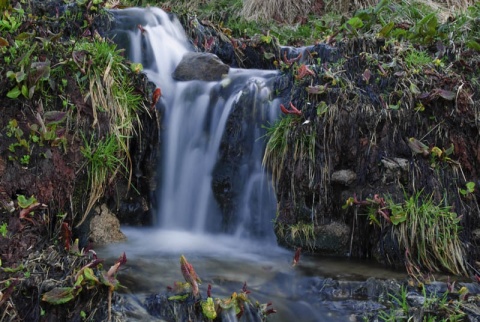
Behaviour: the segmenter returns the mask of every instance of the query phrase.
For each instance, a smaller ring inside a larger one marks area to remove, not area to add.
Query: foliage
[[[201,311],[204,317],[211,321],[221,315],[222,311],[227,312],[233,312],[237,319],[240,319],[245,311],[245,305],[253,305],[248,296],[250,292],[247,288],[246,282],[242,287],[242,291],[238,293],[234,292],[230,297],[222,299],[212,297],[210,283],[208,286],[206,300],[198,300],[200,296],[198,285],[201,282],[192,265],[187,260],[184,255],[181,255],[180,260],[180,266],[182,274],[186,282],[175,282],[173,287],[168,287],[168,289],[172,291],[174,295],[168,297],[168,301],[178,301],[182,302],[187,300],[192,295],[195,300],[195,304]],[[260,304],[256,302],[255,307],[264,319],[268,315],[277,312],[269,307],[272,303],[264,304]]]
[[[360,202],[355,196],[347,200],[344,208],[355,205],[367,207],[367,211],[370,222],[382,227],[382,219],[393,226],[393,233],[397,240],[401,251],[405,254],[405,263],[408,273],[414,276],[421,273],[423,269],[433,272],[445,270],[454,274],[468,275],[465,262],[465,252],[460,238],[461,228],[460,222],[461,218],[451,210],[451,206],[442,205],[443,202],[435,203],[432,195],[423,197],[423,192],[419,191],[414,195],[405,197],[403,203],[396,203],[389,194],[384,199],[377,195],[372,199],[368,199]]]
[[[86,216],[93,207],[98,199],[103,195],[106,186],[111,178],[114,178],[117,172],[121,170],[127,170],[120,154],[120,150],[117,139],[112,133],[111,135],[104,139],[99,140],[92,136],[88,142],[84,136],[84,145],[81,149],[82,154],[86,158],[89,176],[90,193],[90,197],[85,214],[78,224],[82,223]]]
[[[103,114],[108,120],[107,128],[111,134],[98,143],[98,147],[94,148],[95,141],[87,142],[82,151],[83,155],[89,160],[89,171],[91,187],[90,199],[83,217],[77,225],[81,224],[96,202],[103,194],[104,189],[109,180],[114,177],[122,167],[129,176],[129,183],[131,179],[130,140],[135,131],[134,124],[141,124],[136,113],[142,105],[142,97],[135,93],[129,77],[130,66],[126,63],[120,51],[116,50],[116,45],[103,41],[81,43],[73,54],[75,63],[86,76],[78,78],[78,82],[81,87],[86,88],[86,99],[91,102],[93,110],[93,127],[99,123],[99,115]],[[91,59],[92,63],[86,64]]]
[[[287,154],[290,131],[292,127],[293,117],[291,116],[288,116],[281,118],[271,126],[266,128],[266,136],[268,139],[264,154],[263,163],[264,166],[268,166],[272,171],[272,178],[278,185],[278,180],[280,179],[284,166],[285,158]]]
[[[471,49],[480,50],[480,30],[477,21],[480,11],[480,4],[476,3],[462,12],[457,13],[447,21],[439,21],[438,12],[420,1],[411,2],[388,0],[379,1],[376,6],[357,10],[349,18],[342,10],[340,13],[330,10],[319,15],[313,14],[308,6],[296,16],[305,18],[299,23],[283,23],[293,19],[287,15],[285,5],[275,5],[276,1],[267,1],[254,4],[255,1],[246,1],[242,6],[242,1],[237,0],[229,1],[224,0],[200,1],[168,1],[152,2],[148,0],[132,1],[133,5],[158,5],[179,14],[186,12],[197,15],[200,19],[208,19],[221,26],[228,26],[232,37],[252,37],[256,34],[261,34],[268,30],[271,35],[277,37],[281,44],[310,44],[318,42],[330,42],[334,39],[338,41],[347,38],[366,36],[375,36],[398,40],[406,40],[416,44],[425,45],[433,44],[439,40],[446,45],[450,43],[463,44]],[[283,11],[273,19],[268,19],[263,10],[273,5],[270,11],[279,9]],[[295,4],[297,9],[307,2],[301,1]],[[247,7],[255,8],[254,12]]]
[[[389,293],[391,306],[388,311],[384,310],[379,312],[378,317],[381,321],[387,321],[391,322],[402,321],[409,321],[414,319],[424,321],[443,321],[448,322],[459,321],[463,321],[465,314],[461,306],[468,303],[464,288],[457,291],[452,288],[443,294],[432,293],[428,295],[425,285],[421,284],[417,287],[421,290],[421,298],[423,298],[423,303],[421,307],[417,307],[411,304],[408,298],[409,293],[408,286],[402,286],[398,294],[394,293]],[[454,300],[451,298],[459,298]]]
[[[455,274],[462,274],[467,275],[467,271],[464,263],[465,254],[460,237],[461,228],[460,219],[456,213],[452,211],[450,206],[435,203],[433,200],[433,195],[422,197],[422,190],[414,195],[406,198],[403,204],[397,204],[389,197],[386,198],[387,205],[392,211],[392,216],[405,216],[406,220],[394,226],[394,231],[402,248],[406,253],[406,261],[407,269],[414,269],[416,265],[420,265],[431,271],[439,271],[443,269]]]
[[[79,270],[73,277],[74,282],[72,286],[56,287],[42,294],[42,301],[55,305],[59,305],[67,303],[76,298],[83,289],[88,290],[99,287],[104,286],[108,287],[109,301],[109,322],[111,319],[111,298],[113,291],[117,289],[120,285],[116,277],[120,267],[125,264],[127,260],[124,252],[115,263],[108,271],[104,271],[100,262],[96,257],[90,262]]]
[[[2,237],[6,237],[8,232],[8,227],[7,223],[2,223],[0,226],[0,234]]]

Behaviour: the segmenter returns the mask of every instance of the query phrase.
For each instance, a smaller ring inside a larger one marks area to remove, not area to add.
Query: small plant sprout
[[[6,236],[7,238],[8,228],[7,230],[8,226],[7,223],[2,223],[4,224],[0,225],[0,235],[5,238]]]
[[[459,189],[459,192],[464,196],[468,196],[474,192],[475,190],[475,186],[476,186],[475,182],[467,182],[465,188],[466,189]]]
[[[296,266],[298,263],[299,262],[302,249],[301,247],[298,247],[295,252],[293,260],[292,266]]]
[[[191,285],[192,289],[193,295],[196,296],[199,294],[198,286],[201,282],[192,265],[188,262],[186,258],[182,255],[180,259],[181,268],[182,274],[185,280]]]

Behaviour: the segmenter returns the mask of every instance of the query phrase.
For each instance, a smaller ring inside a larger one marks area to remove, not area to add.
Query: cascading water
[[[275,202],[270,183],[261,165],[264,143],[262,125],[275,119],[278,104],[270,101],[270,83],[274,80],[276,72],[230,69],[228,77],[218,82],[191,81],[174,82],[171,75],[185,53],[191,49],[179,21],[157,8],[114,10],[115,26],[110,35],[133,62],[141,63],[149,79],[162,90],[163,95],[157,106],[161,109],[163,130],[161,134],[162,154],[157,228],[124,228],[128,242],[109,246],[101,251],[114,259],[124,250],[129,258],[127,275],[119,280],[135,295],[132,304],[138,311],[132,320],[152,321],[152,317],[139,302],[147,299],[149,294],[161,292],[175,281],[182,280],[178,260],[181,254],[187,256],[201,278],[211,285],[214,296],[228,298],[246,282],[254,300],[264,303],[272,301],[278,313],[272,317],[272,321],[337,322],[347,320],[352,313],[358,311],[354,306],[344,306],[327,295],[319,295],[322,289],[335,283],[319,276],[329,276],[345,278],[361,272],[368,276],[385,274],[381,269],[376,274],[370,265],[365,267],[354,263],[302,257],[301,267],[291,267],[292,253],[276,246],[271,221],[275,213]],[[212,185],[218,194],[223,191],[230,204],[220,209],[212,191]],[[222,213],[227,207],[232,218],[225,218]],[[240,118],[240,122],[232,122],[232,115]],[[200,293],[205,294],[206,286],[201,284]],[[361,310],[368,302],[358,304]],[[223,184],[223,178],[228,178],[228,184]]]
[[[269,236],[273,241],[273,231],[271,221],[275,213],[275,200],[265,173],[261,165],[264,141],[259,139],[263,134],[260,124],[271,120],[277,116],[271,105],[268,83],[277,73],[257,70],[253,71],[231,69],[227,78],[218,82],[193,81],[183,82],[175,82],[171,75],[183,56],[190,48],[183,29],[177,19],[157,8],[140,9],[135,8],[115,12],[117,24],[122,27],[113,30],[115,41],[126,50],[128,57],[134,62],[142,63],[146,75],[163,93],[160,103],[162,113],[164,130],[161,135],[162,147],[162,161],[160,165],[161,179],[159,196],[158,223],[161,228],[183,230],[199,233],[206,232],[220,232],[226,229],[238,236],[253,235]],[[246,144],[252,145],[245,149],[251,153],[239,159],[237,180],[242,181],[239,191],[235,191],[237,208],[228,228],[212,192],[212,173],[219,159],[218,154],[227,121],[231,112],[234,108],[248,108],[260,110],[258,114],[264,120],[254,120],[255,125],[243,124],[244,131],[251,131],[253,135]],[[251,97],[248,101],[253,106],[238,106],[244,95]]]

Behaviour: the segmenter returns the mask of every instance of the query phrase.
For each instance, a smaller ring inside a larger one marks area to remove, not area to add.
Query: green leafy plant
[[[465,189],[459,189],[459,191],[463,196],[467,196],[473,193],[474,193],[476,184],[474,183],[476,182],[467,182],[465,186]]]
[[[20,194],[18,195],[17,196],[17,200],[18,204],[22,209],[26,209],[37,203],[37,200],[33,195],[28,198],[21,194]]]
[[[240,293],[234,292],[229,298],[213,298],[211,292],[211,285],[208,285],[206,300],[199,300],[200,295],[199,290],[199,285],[201,282],[192,265],[188,262],[183,254],[180,258],[180,266],[182,274],[186,282],[175,282],[173,287],[167,287],[174,294],[168,297],[168,301],[185,301],[192,296],[199,305],[203,316],[210,321],[215,319],[224,311],[233,312],[238,320],[241,318],[245,311],[245,306],[248,305],[256,308],[259,314],[264,318],[268,315],[277,312],[269,307],[272,303],[264,304],[259,304],[258,302],[254,305],[248,297],[249,291],[245,282]]]
[[[15,7],[11,10],[13,10],[13,12],[10,10],[4,10],[0,22],[0,32],[4,33],[5,32],[9,33],[13,33],[17,31],[17,29],[21,26],[22,22],[22,18],[24,15],[24,11],[21,6],[18,2]]]
[[[73,277],[74,282],[72,286],[60,287],[56,287],[47,292],[42,295],[42,301],[55,305],[59,305],[69,302],[78,296],[81,291],[85,289],[89,290],[90,289],[102,286],[108,287],[108,320],[111,321],[111,301],[112,293],[121,285],[117,279],[116,276],[121,266],[125,264],[127,260],[124,252],[115,263],[108,271],[104,271],[100,263],[101,261],[95,258],[89,263],[80,269]]]
[[[0,225],[0,234],[2,237],[6,237],[8,233],[8,227],[7,223],[2,223],[2,225]]]

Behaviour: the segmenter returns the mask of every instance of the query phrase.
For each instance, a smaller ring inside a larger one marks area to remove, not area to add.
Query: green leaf
[[[37,202],[36,198],[32,195],[31,197],[27,199],[25,196],[20,194],[21,195],[17,195],[17,200],[20,207],[24,209],[29,207],[30,206],[34,203]]]
[[[395,25],[393,21],[391,21],[391,22],[384,26],[379,32],[379,36],[385,38],[391,31],[394,27]]]
[[[86,280],[88,281],[95,282],[97,284],[101,283],[95,275],[92,269],[87,267],[87,268],[84,269],[83,274]]]
[[[168,300],[173,301],[177,300],[179,301],[183,301],[187,299],[189,295],[190,294],[186,294],[184,295],[178,295],[169,297]]]
[[[364,24],[362,20],[360,18],[356,17],[353,17],[347,21],[347,25],[348,24],[357,30],[361,28]]]
[[[322,116],[324,114],[328,111],[328,105],[323,101],[321,101],[317,107],[317,114],[318,116]]]
[[[21,90],[22,95],[26,98],[29,98],[29,91],[26,85],[24,84],[23,83]]]
[[[466,42],[466,46],[471,49],[478,51],[480,51],[480,43],[476,42],[478,41],[473,40],[469,40]]]
[[[470,182],[466,183],[466,185],[468,192],[473,193],[475,188],[475,183],[473,182]]]
[[[419,89],[416,84],[415,85],[412,81],[410,84],[410,89],[411,93],[417,95],[421,93]]]
[[[33,37],[35,33],[33,32],[31,33],[23,32],[19,34],[14,38],[17,40],[24,40],[29,39],[32,35]]]
[[[80,288],[84,280],[84,276],[83,275],[79,275],[76,280],[74,285],[75,287],[80,286]]]
[[[54,305],[63,304],[68,302],[75,298],[75,289],[72,287],[57,287],[59,288],[55,288],[48,292],[43,294],[42,299],[42,301],[44,301]]]
[[[389,217],[391,218],[392,224],[397,225],[406,221],[407,220],[407,216],[405,212],[397,213],[396,213]]]
[[[201,303],[202,309],[203,314],[209,319],[213,320],[214,319],[217,317],[217,313],[216,312],[214,303],[212,298],[210,297],[208,297],[206,301],[202,301]]]
[[[15,87],[6,94],[8,98],[14,99],[18,98],[18,97],[21,93],[20,89],[17,86]]]
[[[17,83],[21,83],[26,77],[27,76],[25,72],[21,71],[20,71],[16,73],[15,74],[15,78],[17,82]]]
[[[264,57],[267,61],[268,60],[275,58],[275,54],[267,52],[264,53]]]
[[[273,38],[269,35],[262,35],[260,38],[262,42],[269,44],[271,43],[272,39]]]
[[[24,268],[23,264],[22,264],[18,266],[13,268],[9,267],[7,267],[3,268],[3,271],[7,273],[15,273],[23,270]]]

